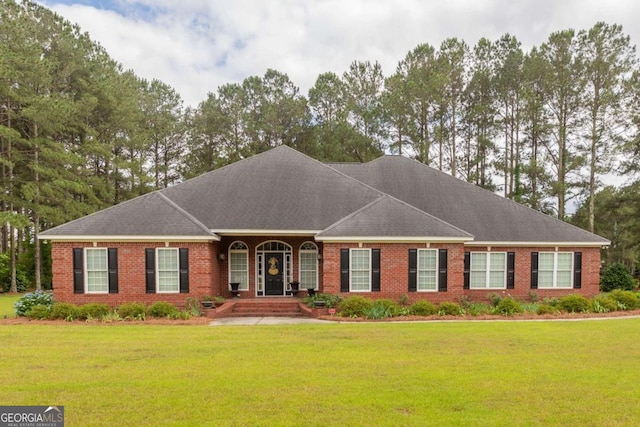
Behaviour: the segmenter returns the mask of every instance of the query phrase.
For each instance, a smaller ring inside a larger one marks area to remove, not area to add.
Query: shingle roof
[[[507,199],[469,183],[460,180],[416,161],[404,157],[387,155],[365,164],[344,163],[330,165],[351,176],[449,223],[472,234],[475,242],[565,242],[586,243],[606,245],[608,241],[596,235]]]
[[[472,240],[473,236],[449,224],[399,200],[387,195],[381,197],[315,235],[317,240],[328,240],[339,237],[344,238],[357,237],[388,238],[426,240]]]
[[[343,237],[416,239],[422,237],[470,240],[474,242],[539,242],[544,243],[606,245],[609,241],[440,172],[416,161],[398,156],[385,156],[365,164],[323,164],[289,147],[282,146],[199,176],[169,188],[142,196],[41,233],[40,238],[61,239],[70,237],[177,236],[216,240],[220,234],[302,234],[318,236],[318,240]]]
[[[180,207],[159,192],[153,192],[144,195],[40,233],[41,238],[53,238],[63,236],[96,236],[100,237],[117,236],[160,236],[211,237],[212,241],[218,239],[209,229]]]

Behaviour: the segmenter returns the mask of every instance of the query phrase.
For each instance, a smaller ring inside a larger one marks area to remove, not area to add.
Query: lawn
[[[6,318],[10,318],[15,317],[15,310],[13,306],[16,301],[23,295],[21,294],[0,294],[0,319]]]
[[[569,322],[486,322],[372,323],[349,324],[209,327],[205,326],[116,325],[59,324],[55,325],[0,325],[2,405],[65,405],[66,426],[149,425],[203,426],[208,425],[251,426],[276,425],[323,426],[333,425],[362,426],[545,426],[556,425],[631,426],[640,424],[639,318]]]

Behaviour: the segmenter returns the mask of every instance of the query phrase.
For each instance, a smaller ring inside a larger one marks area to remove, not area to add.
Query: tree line
[[[526,51],[515,36],[507,34],[494,41],[483,38],[473,46],[457,38],[446,39],[438,47],[422,43],[406,54],[391,75],[385,75],[379,62],[355,61],[340,75],[330,71],[319,75],[305,97],[286,74],[269,68],[262,76],[251,76],[238,83],[223,84],[196,106],[185,106],[181,96],[170,86],[158,80],[147,81],[124,69],[81,29],[34,2],[9,0],[0,4],[0,181],[2,186],[0,228],[0,279],[14,290],[20,284],[40,286],[51,282],[47,244],[34,244],[34,236],[40,231],[156,189],[171,185],[284,143],[322,161],[369,161],[387,152],[404,155],[563,220],[568,220],[567,205],[580,206],[573,221],[612,240],[614,225],[598,214],[605,202],[624,193],[626,216],[639,217],[640,207],[631,178],[637,177],[640,146],[638,137],[640,92],[638,62],[634,46],[620,25],[597,23],[589,30],[553,32],[545,42]],[[629,225],[624,238],[624,261],[631,265],[638,260],[640,227]],[[627,187],[603,189],[602,178],[613,175],[628,177]],[[617,232],[627,223],[615,220]]]

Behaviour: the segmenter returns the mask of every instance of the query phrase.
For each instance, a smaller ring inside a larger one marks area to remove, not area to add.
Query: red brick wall
[[[141,302],[149,304],[158,301],[167,301],[182,307],[188,297],[195,298],[213,294],[215,278],[219,277],[219,266],[216,259],[217,249],[217,243],[201,242],[171,242],[168,247],[183,248],[189,248],[189,293],[173,294],[158,293],[152,294],[146,294],[145,263],[145,248],[165,247],[164,242],[134,243],[98,243],[96,247],[118,248],[118,274],[119,292],[115,294],[73,294],[73,248],[94,247],[92,243],[64,242],[54,242],[52,247],[53,281],[53,288],[54,300],[80,304],[97,302],[116,306],[126,302]]]
[[[267,241],[276,240],[288,243],[292,247],[293,279],[298,280],[298,253],[300,244],[311,239],[303,237],[261,237],[225,238],[220,242],[171,242],[169,247],[189,247],[189,262],[190,292],[186,294],[145,294],[145,248],[164,247],[164,243],[98,243],[98,247],[118,247],[119,277],[119,294],[73,294],[72,249],[78,247],[93,247],[93,243],[80,243],[54,242],[52,247],[54,300],[82,304],[92,302],[106,303],[113,306],[132,301],[150,303],[157,301],[167,301],[183,306],[187,297],[198,298],[204,295],[215,295],[232,296],[228,290],[228,246],[238,239],[249,245],[249,290],[241,293],[241,297],[251,298],[256,296],[255,258],[257,246]],[[582,289],[530,289],[531,252],[553,251],[555,248],[536,248],[492,247],[490,251],[501,252],[515,251],[515,289],[489,290],[463,290],[464,251],[485,251],[489,248],[465,247],[461,244],[431,244],[431,249],[448,249],[448,292],[408,292],[408,248],[426,248],[425,244],[375,243],[362,244],[364,248],[379,248],[381,252],[381,292],[340,293],[340,249],[358,247],[358,244],[328,243],[316,243],[323,258],[318,262],[320,291],[345,296],[356,294],[372,298],[389,298],[397,301],[402,295],[407,295],[410,301],[426,299],[437,303],[443,301],[458,301],[464,296],[479,301],[486,301],[489,294],[502,293],[524,300],[534,293],[541,299],[545,297],[557,297],[571,293],[579,293],[591,297],[599,292],[600,248],[560,248],[561,251],[582,251]],[[226,255],[224,262],[218,259],[220,252]]]
[[[534,292],[538,298],[557,297],[572,293],[580,293],[586,296],[595,296],[599,292],[600,248],[561,248],[560,251],[572,252],[582,251],[582,289],[531,289],[530,283],[531,267],[531,252],[554,251],[554,248],[491,247],[492,252],[515,252],[515,289],[485,290],[464,290],[464,251],[488,251],[486,247],[465,247],[461,244],[431,244],[431,248],[448,250],[447,292],[408,292],[408,248],[425,248],[425,245],[407,244],[389,244],[367,243],[362,245],[363,248],[379,248],[381,264],[381,292],[362,292],[340,293],[340,248],[357,248],[358,244],[324,243],[323,271],[324,277],[322,292],[347,296],[356,294],[371,298],[389,298],[395,300],[406,294],[411,302],[421,299],[426,299],[436,303],[444,301],[458,301],[464,296],[477,301],[486,301],[489,295],[498,293],[523,300],[529,299]]]

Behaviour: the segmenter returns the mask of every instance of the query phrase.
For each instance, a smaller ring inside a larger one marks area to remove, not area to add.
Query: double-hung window
[[[538,260],[538,288],[572,288],[573,264],[574,254],[571,252],[540,252]]]
[[[470,289],[506,289],[507,256],[505,252],[472,252],[470,260]]]
[[[180,289],[179,284],[179,269],[178,248],[157,248],[157,284],[159,293],[178,293]]]
[[[231,244],[229,248],[229,283],[240,283],[238,290],[248,290],[248,247],[244,242],[238,241]]]
[[[86,290],[87,293],[109,293],[109,288],[108,264],[107,253],[107,248],[85,248]]]
[[[299,256],[299,278],[301,289],[318,289],[318,270],[317,266],[318,252],[317,246],[311,242],[306,242],[300,247]]]
[[[350,280],[351,278],[350,286],[350,290],[355,292],[362,291],[371,291],[371,249],[351,249],[350,254]]]
[[[417,291],[431,291],[436,292],[438,289],[437,283],[438,271],[437,259],[438,259],[438,249],[419,249],[417,252]]]

